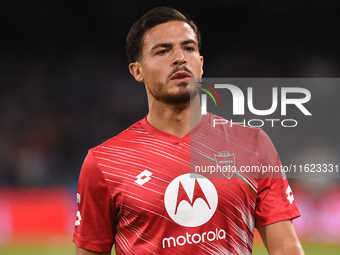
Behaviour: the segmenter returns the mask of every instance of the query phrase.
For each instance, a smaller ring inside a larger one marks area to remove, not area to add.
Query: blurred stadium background
[[[150,1],[88,1],[74,2],[59,0],[41,1],[2,1],[0,10],[1,30],[0,69],[0,254],[75,254],[72,239],[76,209],[75,193],[80,167],[88,149],[115,135],[147,114],[147,104],[144,86],[135,82],[128,72],[125,50],[125,38],[132,24],[149,9],[158,6]],[[339,16],[336,11],[340,2],[333,0],[311,0],[306,2],[289,0],[261,1],[212,0],[208,2],[186,1],[162,1],[161,5],[172,6],[191,15],[197,23],[202,33],[202,54],[205,58],[205,77],[340,77]],[[291,181],[296,201],[303,216],[294,222],[299,236],[308,254],[340,254],[340,179],[312,182],[302,179],[295,179]],[[283,136],[272,130],[268,130],[283,162],[301,162],[318,156],[324,160],[331,158],[339,159],[340,145],[339,136],[327,131],[332,125],[332,130],[339,130],[339,114],[337,109],[326,124],[315,119],[314,129],[321,135],[313,135],[302,142],[298,139],[306,134],[303,128],[296,137]],[[266,254],[257,234],[254,254]],[[329,103],[327,95],[334,99],[339,98],[335,91],[328,91],[320,105]]]

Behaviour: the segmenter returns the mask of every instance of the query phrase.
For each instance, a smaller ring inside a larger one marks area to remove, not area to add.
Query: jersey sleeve
[[[284,174],[282,174],[282,165],[280,159],[276,150],[269,137],[264,131],[260,130],[259,137],[259,144],[260,162],[262,169],[267,169],[266,173],[261,175],[259,179],[259,184],[255,212],[255,226],[259,227],[285,220],[293,219],[300,216],[300,213],[296,205],[292,191]]]
[[[99,252],[106,252],[111,251],[114,242],[113,223],[112,215],[114,215],[113,208],[111,204],[109,191],[103,176],[99,169],[93,154],[90,150],[84,161],[80,174],[77,191],[77,195],[78,209],[75,226],[75,230],[73,240],[77,246],[83,249]]]

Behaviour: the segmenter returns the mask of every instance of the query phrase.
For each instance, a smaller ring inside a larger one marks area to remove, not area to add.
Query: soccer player
[[[304,254],[291,221],[300,215],[290,188],[286,178],[248,178],[240,174],[232,176],[222,175],[218,178],[208,178],[200,174],[190,174],[191,160],[191,148],[201,156],[203,161],[219,163],[219,158],[229,158],[228,163],[238,167],[244,165],[264,165],[281,166],[280,160],[268,136],[260,129],[237,126],[213,128],[212,123],[213,118],[219,118],[211,114],[201,115],[199,96],[194,86],[190,86],[190,79],[202,77],[203,71],[203,58],[200,54],[200,32],[194,23],[175,9],[163,7],[150,10],[134,24],[127,37],[127,54],[130,62],[129,69],[136,80],[145,84],[149,107],[148,115],[118,135],[89,151],[83,164],[79,179],[77,194],[78,209],[74,237],[77,255],[98,254],[110,254],[114,244],[116,254],[251,254],[255,227],[258,229],[266,247],[270,254]]]

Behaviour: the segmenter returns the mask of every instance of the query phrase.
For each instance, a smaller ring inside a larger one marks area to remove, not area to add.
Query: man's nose
[[[179,50],[175,52],[175,54],[174,59],[172,64],[175,66],[179,65],[183,65],[187,63],[187,60],[184,55],[182,50]]]

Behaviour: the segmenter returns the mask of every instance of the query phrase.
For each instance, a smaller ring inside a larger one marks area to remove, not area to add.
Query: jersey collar
[[[147,120],[147,116],[143,119],[140,122],[142,126],[148,133],[157,138],[161,140],[163,140],[173,144],[181,143],[185,143],[190,144],[190,137],[192,138],[197,134],[204,128],[208,121],[210,117],[210,113],[205,114],[199,124],[183,137],[182,138],[171,134],[160,130],[152,126]]]

